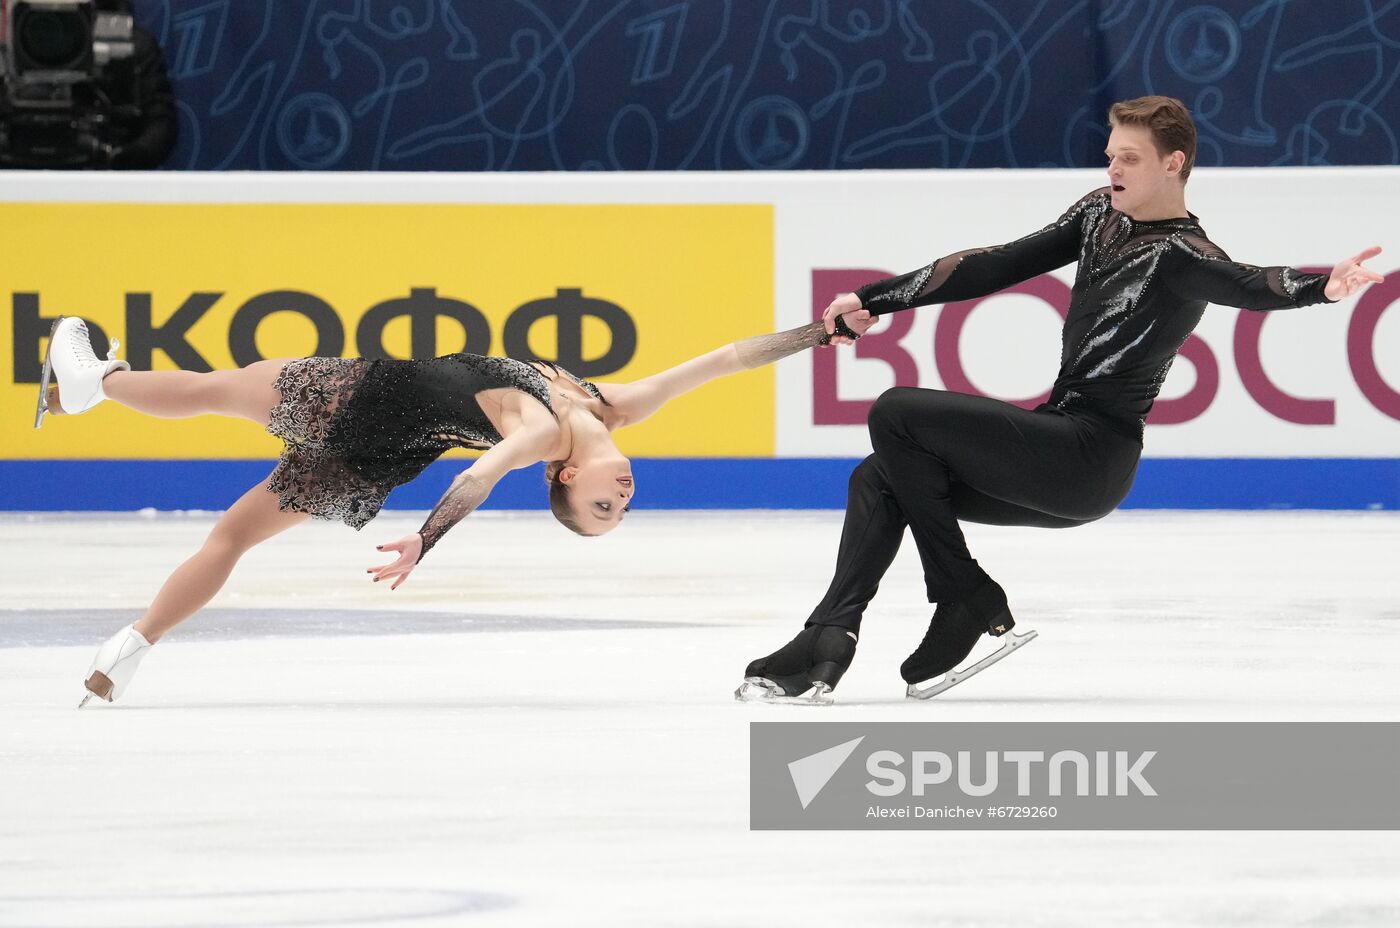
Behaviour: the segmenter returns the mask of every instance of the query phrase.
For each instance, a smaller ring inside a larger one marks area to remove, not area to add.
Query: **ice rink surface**
[[[7,926],[712,926],[1392,926],[1400,924],[1400,834],[1393,832],[749,832],[748,723],[752,720],[909,721],[1395,720],[1400,717],[1400,517],[1393,513],[1121,513],[1074,531],[969,527],[972,551],[1009,592],[1020,630],[1036,628],[1041,638],[1005,662],[930,703],[905,701],[896,667],[922,637],[928,614],[913,543],[907,542],[867,616],[856,661],[828,710],[735,703],[731,695],[747,662],[786,643],[826,588],[839,534],[840,513],[638,513],[611,538],[576,540],[544,515],[480,513],[455,530],[400,590],[370,583],[364,570],[382,559],[373,546],[417,529],[420,514],[386,513],[360,533],[328,523],[305,524],[250,553],[214,603],[155,647],[123,700],[74,711],[96,644],[139,614],[167,574],[201,542],[215,516],[0,516],[0,925]]]

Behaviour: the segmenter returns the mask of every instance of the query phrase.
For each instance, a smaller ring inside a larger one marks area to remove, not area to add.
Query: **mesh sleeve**
[[[485,482],[468,473],[463,473],[454,480],[452,485],[435,506],[418,532],[423,541],[423,546],[419,556],[419,562],[443,536],[452,527],[477,508],[489,495],[489,487]]]
[[[1231,261],[1211,243],[1192,237],[1180,242],[1186,259],[1179,277],[1169,280],[1171,287],[1182,297],[1202,299],[1215,304],[1263,311],[1293,308],[1331,301],[1324,294],[1330,274],[1308,273],[1286,266],[1263,267]]]
[[[829,343],[830,338],[825,331],[823,323],[818,322],[785,331],[754,337],[734,343],[740,362],[745,369],[752,369],[766,365],[803,350]],[[838,318],[837,332],[841,334],[854,334]]]

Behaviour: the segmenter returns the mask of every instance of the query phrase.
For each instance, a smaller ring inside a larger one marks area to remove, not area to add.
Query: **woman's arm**
[[[798,328],[736,341],[652,376],[626,384],[596,384],[621,419],[617,427],[634,424],[651,416],[667,402],[717,378],[766,365],[800,351],[828,343],[829,339],[822,323],[816,322]],[[863,312],[864,319],[853,321],[851,331],[862,332],[872,320]]]
[[[525,399],[521,407],[521,424],[498,444],[488,449],[452,481],[417,533],[380,546],[379,550],[399,553],[396,562],[369,570],[375,580],[394,579],[391,590],[403,582],[426,553],[455,525],[481,505],[501,478],[511,470],[529,466],[546,458],[558,440],[558,425],[548,410],[532,399]]]

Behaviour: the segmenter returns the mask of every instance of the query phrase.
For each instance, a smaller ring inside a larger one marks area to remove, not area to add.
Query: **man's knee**
[[[878,433],[887,433],[900,427],[912,412],[921,394],[929,392],[918,388],[896,386],[885,390],[876,400],[872,406],[868,418],[868,426],[872,435]]]
[[[1106,504],[1100,500],[1084,500],[1080,501],[1060,499],[1057,504],[1058,512],[1053,515],[1047,514],[1041,527],[1054,528],[1073,528],[1082,526],[1100,520],[1117,509],[1116,504]]]
[[[886,487],[888,482],[876,455],[868,456],[857,465],[851,474],[848,484],[848,488],[852,493],[867,489],[880,489]]]
[[[1117,503],[1106,504],[1100,501],[1082,507],[1077,511],[1070,513],[1071,527],[1077,527],[1097,521],[1117,510]]]

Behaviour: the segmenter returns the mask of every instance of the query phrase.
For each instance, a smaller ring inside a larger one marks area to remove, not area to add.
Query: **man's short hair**
[[[1160,156],[1181,150],[1185,157],[1180,173],[1182,184],[1188,179],[1196,158],[1196,130],[1189,111],[1179,99],[1163,96],[1147,96],[1112,104],[1108,114],[1110,126],[1137,126],[1149,128]]]

